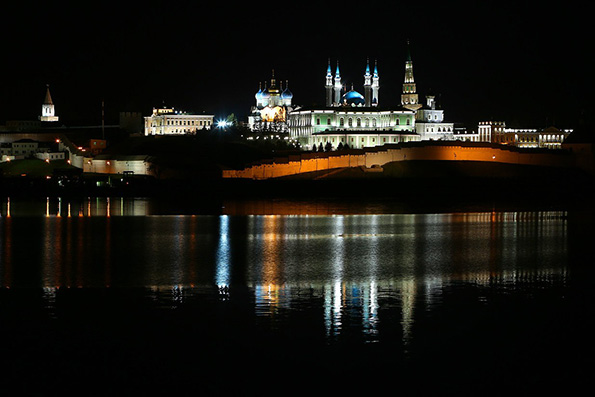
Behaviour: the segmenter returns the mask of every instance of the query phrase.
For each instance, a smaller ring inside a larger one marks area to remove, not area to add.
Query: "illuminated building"
[[[416,112],[416,121],[415,123],[416,131],[420,136],[420,140],[453,140],[454,128],[454,123],[449,123],[444,121],[444,111],[438,107],[434,96],[428,95],[426,98],[426,106],[420,106]]]
[[[151,116],[145,117],[145,135],[171,135],[194,134],[201,130],[210,130],[213,124],[214,115],[199,114],[192,114],[184,112],[176,111],[172,108],[154,108]]]
[[[413,74],[413,65],[409,49],[409,43],[408,43],[406,60],[405,67],[405,75],[402,94],[401,97],[401,102],[402,106],[408,109],[415,111],[422,107],[418,100],[418,95],[416,91],[416,86]]]
[[[364,74],[363,95],[352,88],[347,91],[341,78],[338,61],[334,75],[329,61],[325,82],[325,108],[300,108],[289,114],[290,139],[299,142],[303,149],[334,149],[343,147],[356,148],[379,146],[389,143],[397,143],[424,140],[454,140],[454,124],[444,121],[444,111],[438,105],[434,95],[426,96],[426,106],[420,105],[413,72],[413,64],[408,47],[406,57],[404,82],[402,86],[401,104],[380,107],[378,94],[380,89],[378,68],[376,62],[372,73],[368,59]]]
[[[486,121],[479,123],[478,127],[479,141],[495,143],[515,146],[523,148],[537,148],[560,149],[564,141],[572,131],[568,129],[561,130],[555,127],[551,127],[544,129],[523,129],[507,128],[505,122],[501,121]]]
[[[56,122],[60,119],[55,114],[55,109],[50,93],[49,84],[46,89],[46,95],[44,101],[42,105],[42,113],[38,120],[45,122]]]
[[[338,62],[334,76],[331,71],[330,62],[327,69],[325,89],[326,95],[326,107],[306,108],[300,108],[289,113],[289,135],[290,139],[299,143],[303,149],[309,150],[314,148],[328,150],[346,147],[351,148],[359,148],[375,146],[380,146],[384,144],[417,141],[420,137],[415,130],[415,111],[400,106],[388,107],[381,107],[378,99],[379,87],[379,76],[376,64],[373,73],[370,72],[369,60],[364,71],[364,96],[352,88],[348,91],[344,91],[344,85],[341,79]]]
[[[283,134],[287,133],[287,114],[293,110],[292,104],[293,96],[288,87],[287,81],[284,90],[282,86],[278,86],[273,72],[270,82],[270,86],[259,87],[259,91],[255,94],[256,105],[252,107],[248,119],[249,128],[253,131],[258,132],[274,132]]]

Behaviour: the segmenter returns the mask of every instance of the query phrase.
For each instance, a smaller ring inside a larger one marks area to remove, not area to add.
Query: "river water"
[[[1,348],[4,380],[22,395],[75,393],[83,395],[145,394],[242,395],[249,393],[376,392],[388,391],[404,395],[482,395],[554,391],[568,395],[589,383],[593,368],[593,213],[589,210],[504,211],[467,209],[445,212],[408,212],[393,206],[336,203],[254,202],[223,202],[216,211],[164,205],[148,199],[92,198],[80,200],[52,199],[0,201],[0,327],[4,342]]]

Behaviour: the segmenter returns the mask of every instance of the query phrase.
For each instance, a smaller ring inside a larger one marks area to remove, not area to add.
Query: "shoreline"
[[[19,179],[9,186],[0,182],[0,197],[19,200],[28,199],[64,198],[74,200],[98,197],[144,198],[190,212],[194,209],[209,213],[226,212],[240,213],[285,214],[311,212],[333,213],[338,212],[447,212],[474,209],[481,211],[518,210],[531,211],[565,209],[592,209],[595,197],[595,178],[585,175],[556,175],[545,175],[541,177],[463,177],[441,178],[436,177],[303,179],[235,180],[216,179],[186,180],[167,180],[145,179],[132,184],[117,186],[100,186],[89,184],[82,186],[59,187],[42,180],[31,180]]]

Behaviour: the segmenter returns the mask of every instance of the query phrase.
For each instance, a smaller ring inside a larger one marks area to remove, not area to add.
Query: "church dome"
[[[290,99],[294,96],[293,95],[289,89],[287,88],[282,92],[281,97],[284,99]]]
[[[365,103],[365,99],[361,94],[356,91],[352,90],[350,90],[343,95],[342,100],[343,103],[351,105],[364,105]]]

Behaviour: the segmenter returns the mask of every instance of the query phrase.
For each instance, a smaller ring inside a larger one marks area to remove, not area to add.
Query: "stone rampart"
[[[570,167],[575,165],[575,160],[569,152],[564,150],[526,149],[486,143],[446,142],[417,142],[382,146],[373,148],[324,153],[306,153],[286,158],[277,158],[266,162],[255,164],[240,170],[223,170],[223,178],[268,179],[319,171],[355,167],[379,167],[392,162],[417,160],[466,161],[494,162],[512,164],[563,167]]]

